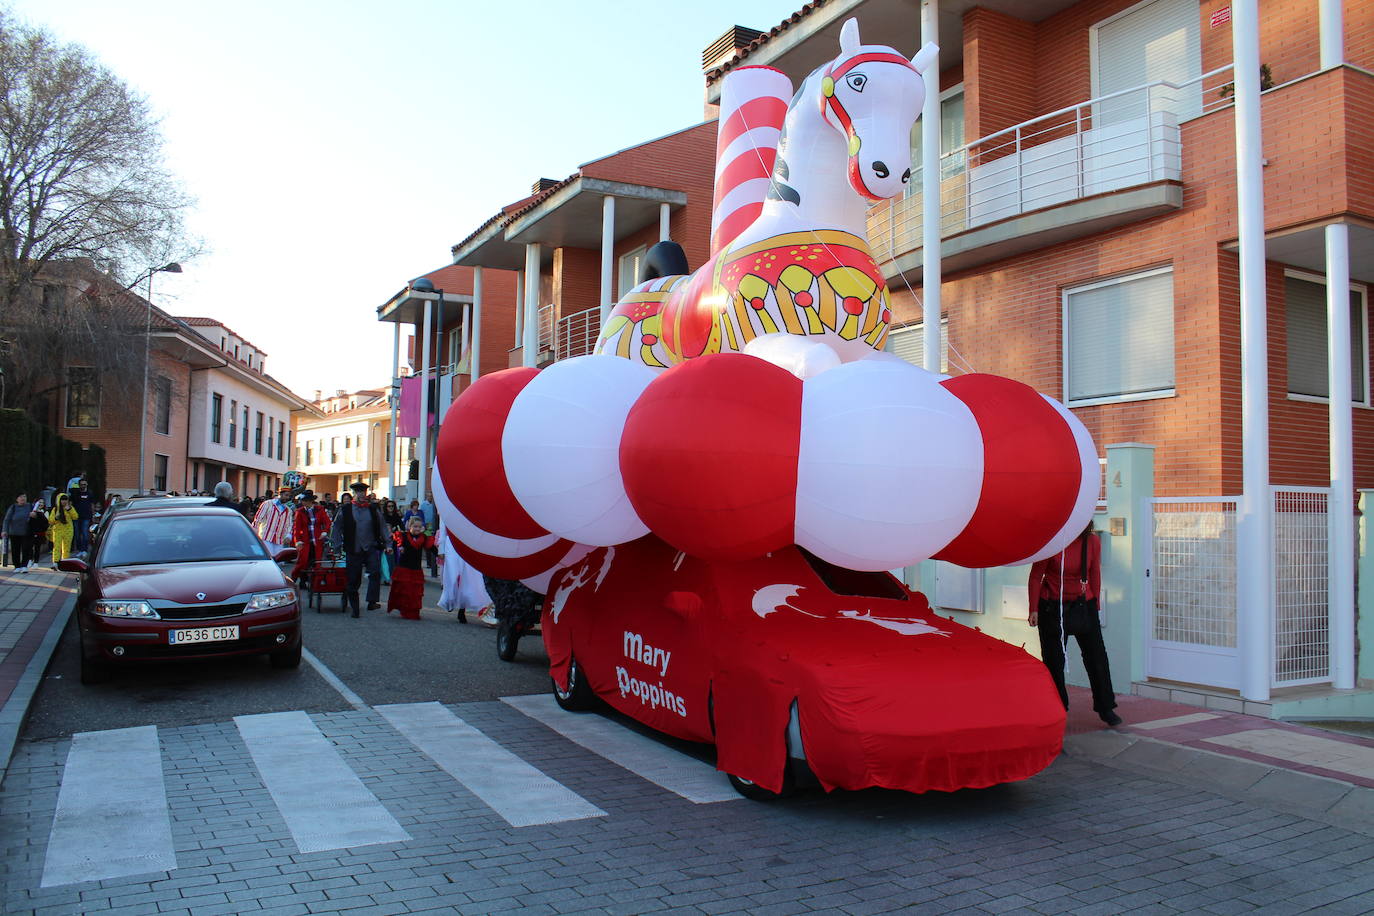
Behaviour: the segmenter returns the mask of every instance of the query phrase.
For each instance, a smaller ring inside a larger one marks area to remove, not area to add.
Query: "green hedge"
[[[50,427],[32,421],[22,409],[0,409],[0,505],[9,506],[20,492],[27,493],[32,501],[47,485],[63,488],[74,470],[84,467],[92,493],[103,500],[105,484],[105,454],[103,449],[94,445],[84,448],[79,443],[59,436]]]

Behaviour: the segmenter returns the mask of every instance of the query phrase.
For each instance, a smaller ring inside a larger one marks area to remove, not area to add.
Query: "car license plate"
[[[227,626],[172,630],[169,634],[169,644],[176,645],[237,640],[239,636],[239,626]]]

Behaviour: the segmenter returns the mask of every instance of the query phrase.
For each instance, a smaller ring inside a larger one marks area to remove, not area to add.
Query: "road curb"
[[[1301,772],[1212,751],[1175,744],[1143,736],[1103,731],[1066,737],[1064,747],[1067,757],[1095,762],[1179,783],[1210,789],[1236,799],[1337,825],[1370,836],[1374,836],[1374,790],[1316,774]]]
[[[38,685],[52,657],[56,646],[76,604],[78,593],[74,591],[69,594],[51,622],[41,642],[28,661],[22,674],[9,698],[0,711],[0,788],[4,783],[17,740]]]

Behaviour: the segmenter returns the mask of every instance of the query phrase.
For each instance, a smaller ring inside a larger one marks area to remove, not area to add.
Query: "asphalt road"
[[[78,637],[73,615],[39,688],[22,735],[23,740],[57,739],[78,732],[147,725],[170,727],[224,721],[238,715],[294,710],[313,713],[349,710],[351,703],[306,660],[295,670],[274,670],[263,656],[184,662],[145,662],[120,668],[105,684],[80,684]],[[494,629],[479,623],[458,624],[455,615],[435,609],[439,590],[431,584],[421,621],[408,621],[382,610],[366,611],[357,620],[340,613],[337,596],[325,597],[323,613],[307,608],[303,614],[304,647],[367,704],[439,701],[445,703],[493,700],[503,696],[544,692],[549,688],[548,659],[538,635],[522,639],[515,661],[508,664],[497,659]]]

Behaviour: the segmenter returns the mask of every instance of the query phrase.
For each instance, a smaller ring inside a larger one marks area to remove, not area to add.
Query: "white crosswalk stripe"
[[[157,730],[155,725],[75,734],[67,758],[51,830],[41,883],[44,887],[169,870],[176,866]]]
[[[74,734],[62,776],[40,886],[48,887],[174,870],[177,866],[161,741],[155,725]],[[308,853],[411,840],[411,835],[368,787],[305,711],[293,711],[234,717],[237,734],[252,761],[253,781],[261,780],[300,853]],[[372,706],[396,732],[514,828],[607,816],[607,812],[525,761],[439,702]],[[548,695],[502,698],[506,704],[586,749],[694,803],[713,802],[740,798],[712,766],[600,716],[564,713]],[[169,762],[165,768],[176,789],[177,766]]]
[[[734,800],[741,798],[730,786],[727,777],[709,764],[675,750],[652,738],[597,715],[569,713],[559,708],[550,694],[500,698],[504,702],[545,725],[572,741],[622,767],[694,803],[707,803]]]
[[[378,706],[374,707],[390,724],[448,773],[464,785],[514,827],[520,827],[602,816],[605,812],[510,752],[437,702]]]
[[[301,852],[310,852],[408,840],[410,836],[366,787],[304,712],[297,711],[235,717],[236,723],[263,780]]]

